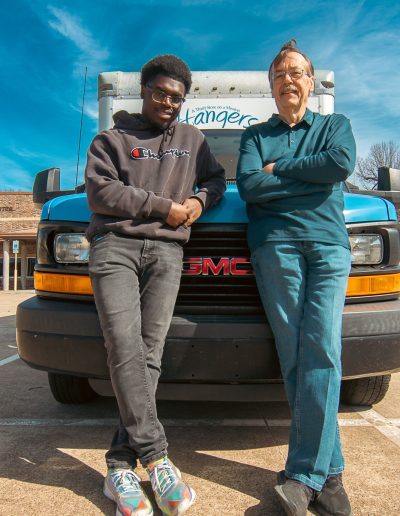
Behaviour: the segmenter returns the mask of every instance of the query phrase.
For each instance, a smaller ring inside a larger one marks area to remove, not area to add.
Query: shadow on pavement
[[[196,489],[200,503],[205,504],[210,498],[210,483],[230,489],[230,497],[247,495],[261,501],[258,505],[247,510],[245,515],[270,514],[281,514],[273,498],[272,489],[275,482],[276,472],[263,467],[263,454],[266,464],[282,459],[275,449],[278,445],[287,443],[287,431],[270,432],[265,428],[222,427],[216,428],[196,428],[170,427],[166,429],[169,442],[169,454],[184,474],[207,481],[197,483]],[[103,475],[105,471],[104,453],[113,433],[113,427],[47,427],[3,427],[0,451],[2,470],[2,477],[32,484],[66,489],[79,496],[88,500],[104,514],[108,515],[115,514],[115,505],[102,494]],[[143,486],[150,496],[151,489],[148,481]],[[58,494],[56,490],[50,492],[55,499],[55,507]]]
[[[7,427],[2,429],[1,462],[3,471],[1,476],[31,484],[47,486],[67,489],[89,501],[105,514],[115,514],[115,505],[104,497],[102,493],[103,474],[89,465],[93,460],[92,448],[100,448],[104,446],[104,429],[93,428],[77,429],[53,427],[41,428],[35,428],[33,433],[30,427]],[[50,496],[54,497],[54,506],[57,507],[57,491],[50,491]],[[89,457],[85,462],[85,455]]]

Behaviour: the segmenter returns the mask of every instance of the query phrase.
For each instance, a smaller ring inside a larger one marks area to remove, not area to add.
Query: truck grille
[[[209,314],[262,313],[261,303],[249,259],[250,253],[247,245],[246,232],[246,225],[206,225],[198,224],[193,227],[190,241],[184,246],[184,268],[175,311],[179,313],[205,313]]]

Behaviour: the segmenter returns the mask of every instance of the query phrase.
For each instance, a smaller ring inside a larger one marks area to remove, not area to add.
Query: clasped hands
[[[202,202],[195,198],[192,197],[187,199],[181,204],[174,202],[173,201],[168,215],[166,219],[166,223],[172,227],[176,228],[179,226],[189,227],[199,218],[203,210]]]

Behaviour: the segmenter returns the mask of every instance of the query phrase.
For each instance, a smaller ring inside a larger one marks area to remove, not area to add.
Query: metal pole
[[[87,66],[85,67],[84,86],[82,100],[81,117],[80,124],[80,128],[78,144],[78,152],[77,159],[76,172],[75,187],[77,186],[78,182],[79,167],[80,155],[80,151],[82,135],[83,120],[84,112],[85,93],[86,89],[87,71]]]
[[[14,291],[17,291],[18,273],[18,253],[14,253]]]
[[[24,290],[26,289],[27,267],[27,249],[26,244],[25,242],[21,242],[21,289]]]
[[[3,243],[3,290],[8,292],[9,288],[9,248],[10,248],[9,244],[9,240],[4,240]]]

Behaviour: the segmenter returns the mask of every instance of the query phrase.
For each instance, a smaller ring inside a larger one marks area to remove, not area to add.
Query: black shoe
[[[350,503],[342,483],[342,474],[337,475],[332,475],[328,477],[323,488],[320,492],[314,492],[314,495],[309,505],[309,511],[314,514],[320,516],[351,516],[352,514]],[[277,475],[278,484],[282,485],[288,480],[284,471],[280,471]]]
[[[280,484],[279,473],[278,475],[278,484],[274,488],[280,502],[287,515],[292,516],[306,516],[308,507],[314,495],[314,490],[299,481],[285,478],[285,482]]]
[[[343,486],[341,473],[338,475],[332,475],[328,477],[322,490],[316,493],[310,510],[314,514],[321,516],[351,516],[352,512],[349,500],[346,492]]]

